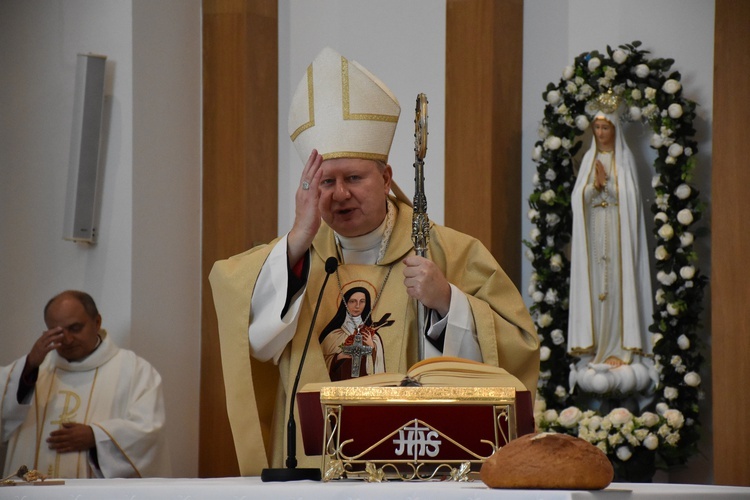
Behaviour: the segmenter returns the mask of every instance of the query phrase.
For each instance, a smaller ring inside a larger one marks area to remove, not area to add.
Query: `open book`
[[[398,386],[495,387],[511,387],[519,391],[527,390],[520,380],[503,369],[498,367],[466,359],[454,357],[434,357],[417,362],[405,374],[386,372],[334,382],[326,382],[306,384],[299,392],[319,392],[322,387],[332,386],[345,387],[381,387]]]
[[[331,388],[385,388],[390,387],[407,389],[411,386],[461,388],[515,388],[516,425],[518,436],[534,431],[533,410],[530,392],[520,380],[502,368],[466,359],[451,357],[437,357],[427,359],[414,364],[405,374],[388,372],[333,382],[308,383],[297,393],[297,402],[305,451],[307,455],[321,454],[324,428],[323,412],[321,406],[321,391],[327,391]],[[369,408],[362,410],[364,399],[360,398],[356,406],[346,411],[350,418],[354,412],[365,411],[363,418],[369,419],[368,430],[372,432],[373,420],[382,421],[384,415],[377,416],[379,410],[373,408],[383,404],[383,400],[370,400],[371,392],[380,392],[366,390],[365,401],[371,401]],[[479,411],[476,406],[459,409],[437,408],[433,405],[433,410],[419,410],[424,411],[440,412],[447,411],[450,415],[449,419],[454,420],[456,411],[463,412]],[[402,411],[409,405],[401,402],[397,411]]]

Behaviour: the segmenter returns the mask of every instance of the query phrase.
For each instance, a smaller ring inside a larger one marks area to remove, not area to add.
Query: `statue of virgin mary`
[[[653,369],[651,335],[648,331],[653,309],[644,211],[638,189],[636,163],[625,141],[618,113],[620,98],[610,93],[600,95],[594,105],[596,113],[591,122],[593,134],[591,147],[584,155],[572,194],[571,202],[573,217],[571,253],[570,306],[568,329],[568,352],[579,360],[571,367],[571,391],[577,385],[581,391],[598,394],[646,392],[658,378]]]

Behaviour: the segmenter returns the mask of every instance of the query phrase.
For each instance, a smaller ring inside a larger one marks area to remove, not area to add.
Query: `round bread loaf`
[[[480,477],[485,484],[492,488],[527,489],[580,489],[593,490],[606,488],[612,481],[614,476],[614,470],[605,453],[585,440],[565,434],[541,433],[524,435],[512,441],[494,453],[481,467]]]

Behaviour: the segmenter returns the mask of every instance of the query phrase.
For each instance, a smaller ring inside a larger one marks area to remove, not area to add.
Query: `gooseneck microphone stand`
[[[320,290],[313,316],[310,325],[305,344],[291,394],[289,416],[287,426],[287,449],[286,468],[267,468],[262,470],[261,477],[262,482],[273,482],[307,480],[321,481],[321,468],[297,468],[296,449],[296,422],[294,416],[297,390],[303,367],[325,287],[329,278],[336,270],[339,264],[335,257],[330,257],[326,260],[325,267],[326,275]]]

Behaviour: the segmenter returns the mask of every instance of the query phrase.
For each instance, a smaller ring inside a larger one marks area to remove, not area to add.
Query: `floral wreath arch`
[[[696,225],[705,209],[692,182],[697,146],[694,127],[696,103],[682,97],[681,74],[670,71],[673,59],[649,59],[639,40],[613,49],[607,45],[606,55],[594,50],[577,56],[572,65],[565,68],[558,84],[549,83],[542,96],[545,101],[544,115],[532,156],[537,166],[528,216],[533,225],[525,252],[534,267],[528,290],[533,302],[531,309],[541,343],[541,365],[535,416],[539,430],[569,433],[584,438],[608,454],[619,480],[649,480],[656,469],[684,463],[696,451],[700,432],[698,399],[702,396],[700,370],[703,359],[699,334],[704,289],[708,279],[698,269],[695,247]],[[581,137],[595,112],[590,103],[597,95],[611,90],[625,101],[627,109],[620,120],[639,121],[652,130],[650,145],[657,153],[653,166],[654,202],[652,206],[655,246],[651,271],[656,272],[653,321],[651,326],[654,362],[659,378],[652,407],[638,416],[620,407],[605,415],[576,406],[576,395],[568,392],[568,380],[572,359],[567,352],[568,303],[570,264],[565,251],[572,238],[571,194],[575,180],[573,165],[582,144]]]

